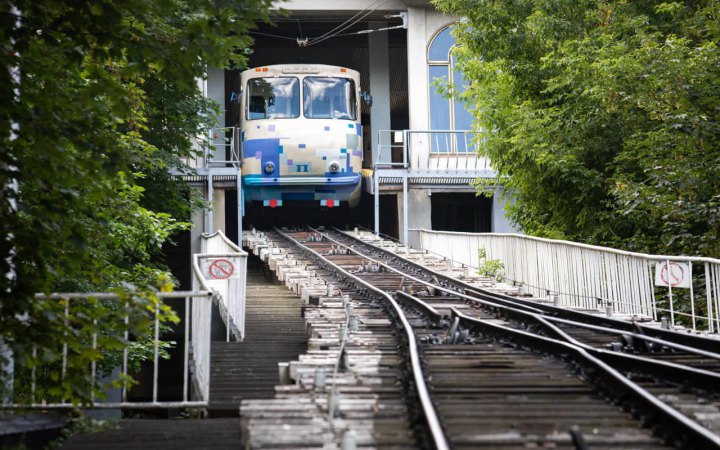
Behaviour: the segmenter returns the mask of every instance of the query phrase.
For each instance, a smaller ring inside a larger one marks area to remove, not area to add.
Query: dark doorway
[[[484,196],[479,197],[472,193],[433,193],[431,197],[431,218],[433,230],[468,232],[491,232],[492,199]]]
[[[397,194],[392,194],[390,195],[380,195],[380,233],[389,236],[399,239],[398,218],[398,211]]]
[[[237,210],[238,206],[237,190],[229,189],[225,191],[225,228],[224,232],[229,239],[240,246],[243,244],[238,242],[238,214]]]

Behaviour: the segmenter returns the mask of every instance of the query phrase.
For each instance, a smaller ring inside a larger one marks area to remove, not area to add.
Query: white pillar
[[[221,128],[225,126],[225,87],[224,68],[207,67],[207,97],[213,100],[219,104],[221,112],[217,119],[216,127]],[[224,145],[226,136],[224,132],[217,132],[217,138],[211,135],[212,145],[210,149],[212,159],[216,161],[222,161],[226,160],[226,151],[228,147]]]
[[[380,210],[380,190],[379,175],[377,171],[374,171],[373,176],[373,180],[374,184],[373,188],[374,196],[374,216],[375,233],[378,237],[380,233],[380,216],[379,218]]]
[[[242,172],[241,168],[238,168],[236,183],[237,191],[237,223],[238,228],[237,245],[242,247],[242,242],[243,226],[242,222],[243,218],[243,211],[244,205],[242,191]]]
[[[213,210],[213,232],[219,230],[226,231],[226,227],[225,200],[225,190],[221,188],[215,188],[213,194],[213,202],[212,206]]]
[[[208,171],[206,191],[207,195],[206,200],[208,204],[208,208],[206,210],[206,217],[204,229],[204,233],[210,233],[214,232],[214,201],[213,196],[214,192],[213,183],[213,176],[212,171]]]
[[[429,129],[428,88],[428,77],[426,61],[426,54],[427,38],[426,34],[427,14],[425,7],[408,7],[408,24],[407,47],[408,69],[409,116],[410,129],[419,130]]]
[[[389,64],[388,31],[376,31],[368,35],[369,57],[369,90],[373,98],[373,104],[370,115],[372,163],[377,162],[378,144],[378,130],[389,130],[391,126],[390,113],[390,95]],[[370,22],[369,29],[377,29],[387,27],[387,22]],[[383,155],[383,162],[389,162],[391,157],[389,152]]]
[[[409,203],[408,198],[408,175],[405,171],[403,178],[403,227],[402,240],[403,244],[408,245],[408,231],[409,227],[408,220],[408,207]]]

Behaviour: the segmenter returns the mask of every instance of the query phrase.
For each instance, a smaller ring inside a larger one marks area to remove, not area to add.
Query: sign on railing
[[[482,263],[478,251],[483,248],[487,260],[500,260],[504,266],[504,279],[522,283],[527,291],[538,297],[557,295],[561,304],[574,307],[607,311],[631,315],[644,316],[657,320],[659,316],[669,315],[670,325],[683,325],[695,329],[704,321],[704,327],[712,333],[720,329],[720,260],[711,258],[656,255],[637,253],[565,241],[545,239],[522,235],[494,233],[464,233],[423,230],[411,230],[421,248],[477,269]]]
[[[201,284],[216,292],[221,315],[226,325],[226,340],[230,340],[231,333],[238,340],[244,340],[245,322],[245,300],[247,257],[247,253],[227,238],[221,230],[209,235],[202,234],[202,254],[195,255],[199,275],[202,279]]]

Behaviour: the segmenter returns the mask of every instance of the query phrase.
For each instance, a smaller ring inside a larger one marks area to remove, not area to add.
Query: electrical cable
[[[260,32],[250,30],[249,33],[251,34],[263,36],[276,38],[290,40],[296,41],[297,38],[293,37],[278,35]]]
[[[319,36],[312,38],[304,37],[299,19],[297,20],[299,28],[300,37],[293,37],[255,31],[249,31],[250,34],[288,40],[296,41],[300,47],[306,47],[311,46],[332,38],[353,35],[368,34],[373,32],[391,30],[405,28],[405,25],[387,27],[376,29],[362,30],[344,33],[343,32],[356,24],[385,4],[388,0],[374,0],[370,5],[354,15],[349,19],[327,32]]]
[[[321,39],[327,36],[345,25],[366,11],[377,3],[381,0],[374,0],[371,4],[366,7],[341,24],[320,36],[314,38],[309,42],[312,42],[316,40]],[[382,2],[384,4],[386,0],[382,0]],[[339,30],[342,31],[344,30]]]
[[[380,4],[376,6],[372,9],[367,12],[352,23],[346,25],[337,31],[335,34],[320,38],[315,39],[306,44],[306,46],[311,46],[322,42],[335,36],[353,26],[359,22],[373,12],[385,4],[388,0],[383,0]],[[377,3],[377,0],[373,3],[373,4]],[[364,10],[363,11],[367,10],[367,8]]]

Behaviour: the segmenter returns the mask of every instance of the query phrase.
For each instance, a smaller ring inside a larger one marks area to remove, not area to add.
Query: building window
[[[472,125],[472,117],[462,102],[455,100],[452,96],[448,98],[442,95],[434,84],[435,79],[443,78],[453,85],[456,92],[462,92],[468,84],[462,75],[456,68],[456,58],[453,54],[455,40],[451,33],[453,26],[448,26],[440,31],[432,40],[428,49],[428,62],[430,129],[442,131],[457,130],[470,130]],[[436,153],[460,153],[475,152],[470,140],[469,133],[434,133],[432,137],[432,145],[431,152]]]

